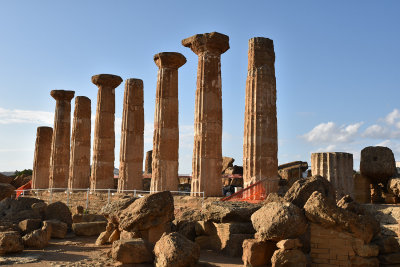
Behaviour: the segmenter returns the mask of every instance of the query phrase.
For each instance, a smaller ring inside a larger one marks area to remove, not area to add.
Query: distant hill
[[[15,171],[7,171],[5,172],[0,172],[2,174],[7,176],[11,176],[14,175]]]

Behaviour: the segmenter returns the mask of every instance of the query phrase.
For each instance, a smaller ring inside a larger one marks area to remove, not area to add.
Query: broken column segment
[[[191,49],[198,57],[197,84],[195,103],[194,140],[191,189],[192,195],[201,195],[195,192],[204,192],[206,196],[222,196],[221,170],[222,166],[222,113],[221,68],[221,55],[229,49],[229,37],[223,34],[212,32],[213,33],[198,34],[183,40],[182,45]]]
[[[140,190],[142,188],[143,170],[144,135],[144,131],[143,86],[143,81],[139,79],[127,79],[125,85],[123,108],[123,113],[121,130],[120,161],[118,187],[118,191],[136,189]]]
[[[92,167],[91,172],[91,189],[110,189],[114,188],[114,159],[115,137],[115,131],[114,127],[115,117],[115,88],[119,86],[122,81],[122,78],[116,75],[106,74],[101,74],[92,76],[92,83],[98,86],[97,104],[94,135]]]
[[[178,157],[179,143],[178,104],[178,68],[186,63],[186,59],[181,53],[167,52],[154,55],[154,61],[159,68],[157,82],[154,126],[152,170],[151,191],[177,191],[179,183],[178,178]]]
[[[246,187],[259,181],[264,180],[267,191],[274,192],[278,189],[278,159],[277,155],[278,151],[277,126],[276,109],[276,88],[275,69],[274,65],[275,61],[274,45],[271,39],[260,37],[256,37],[249,40],[248,61],[248,71],[246,83],[244,135],[243,142],[243,170],[244,186]]]
[[[71,143],[70,170],[69,172],[68,189],[76,189],[89,188],[90,184],[90,161],[91,127],[91,101],[88,97],[82,96],[77,96],[75,99],[75,107],[73,125],[72,130]]]
[[[339,152],[328,152],[324,153],[312,153],[311,158],[312,175],[319,175],[325,178],[330,181],[334,188],[336,192],[336,198],[337,200],[341,199],[344,195],[349,195],[353,198],[354,194],[353,166],[353,154],[349,153]]]
[[[50,163],[51,149],[53,130],[51,127],[43,127],[37,127],[37,133],[35,147],[34,161],[33,165],[32,182],[32,189],[47,189],[49,186],[49,171]]]
[[[50,167],[49,188],[66,188],[68,184],[70,155],[70,141],[71,107],[71,100],[74,96],[75,91],[59,90],[52,90],[50,94],[56,101],[55,115],[52,142],[52,148],[50,162]]]

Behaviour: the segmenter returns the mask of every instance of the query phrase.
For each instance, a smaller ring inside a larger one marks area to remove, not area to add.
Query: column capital
[[[92,83],[98,86],[98,87],[103,86],[105,86],[115,88],[119,86],[122,82],[123,81],[121,77],[117,75],[107,74],[100,74],[92,76]]]
[[[75,91],[63,90],[52,90],[50,93],[51,96],[56,100],[63,100],[72,101],[70,100],[74,97]]]
[[[182,40],[182,45],[189,48],[198,55],[204,52],[209,52],[214,53],[219,55],[225,53],[229,48],[229,36],[216,32],[211,33],[197,34],[191,37]]]
[[[126,84],[130,86],[144,87],[143,86],[143,80],[135,78],[130,78],[126,80]]]
[[[154,61],[156,65],[160,68],[164,67],[169,68],[177,69],[186,63],[186,59],[182,54],[175,52],[162,52],[155,55],[154,56]]]

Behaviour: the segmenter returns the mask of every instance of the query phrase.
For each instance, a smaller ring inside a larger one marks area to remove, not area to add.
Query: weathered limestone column
[[[191,187],[192,195],[201,195],[194,192],[204,192],[206,196],[222,196],[222,190],[221,170],[222,166],[222,113],[221,68],[221,55],[229,49],[229,37],[220,33],[215,32],[211,33],[198,34],[183,40],[182,45],[189,48],[198,55],[197,85],[195,103],[194,140],[194,145],[192,167],[192,176]]]
[[[32,189],[47,189],[49,186],[49,173],[50,163],[51,149],[53,130],[51,127],[38,127],[37,130],[33,168],[32,179]]]
[[[336,190],[337,201],[345,195],[349,195],[354,198],[353,191],[354,186],[353,173],[353,156],[351,153],[337,152],[328,152],[326,153],[312,153],[311,158],[312,175],[319,175],[329,180]]]
[[[50,167],[49,188],[66,188],[68,184],[69,171],[70,153],[71,108],[71,100],[74,96],[75,91],[57,90],[52,90],[51,95],[56,101],[54,128],[52,140],[52,148],[50,162]]]
[[[118,187],[118,191],[135,189],[139,190],[142,188],[143,170],[144,138],[144,111],[143,104],[144,100],[143,95],[143,81],[139,79],[127,79],[125,85],[123,108],[123,113],[121,131],[120,156],[120,161]]]
[[[75,107],[73,124],[71,142],[71,150],[70,167],[68,184],[68,188],[73,189],[89,188],[90,184],[90,155],[91,133],[91,100],[84,96],[77,96],[75,99]]]
[[[152,150],[150,150],[146,152],[145,163],[145,168],[144,173],[147,174],[151,174],[152,172]]]
[[[243,146],[243,168],[244,188],[259,181],[266,179],[265,184],[267,192],[276,192],[278,188],[278,149],[277,128],[276,105],[276,84],[274,62],[275,64],[275,57],[273,41],[267,38],[259,37],[249,39],[248,62],[248,71],[246,83],[245,110],[245,116]]]
[[[179,144],[178,103],[178,68],[186,63],[186,59],[181,53],[167,52],[154,55],[154,61],[159,68],[158,72],[155,107],[154,128],[152,162],[152,175],[150,191],[177,191],[179,183],[178,176],[178,156]]]
[[[91,177],[91,189],[110,189],[114,188],[114,160],[115,138],[115,131],[114,127],[115,117],[115,88],[119,86],[122,81],[122,78],[116,75],[106,74],[101,74],[92,76],[92,83],[98,86],[97,104],[94,135],[93,154]]]

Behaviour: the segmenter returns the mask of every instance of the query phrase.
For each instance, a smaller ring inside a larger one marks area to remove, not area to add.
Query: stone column
[[[278,188],[278,159],[277,155],[278,151],[277,128],[276,105],[276,84],[274,62],[275,64],[275,57],[273,41],[267,38],[259,37],[249,39],[248,62],[248,71],[246,83],[244,136],[243,141],[243,168],[244,188],[264,179],[267,192],[276,192]]]
[[[121,132],[120,155],[120,161],[118,187],[118,191],[136,189],[140,191],[142,187],[143,171],[144,137],[144,130],[143,85],[143,81],[139,79],[127,79],[125,85]]]
[[[71,142],[71,155],[68,188],[73,189],[89,188],[90,184],[90,155],[91,133],[91,100],[84,96],[77,96],[75,99],[75,107],[73,124]]]
[[[50,162],[50,167],[49,188],[66,188],[68,184],[69,171],[70,153],[71,108],[71,100],[74,96],[75,91],[57,90],[52,90],[51,95],[56,101],[54,128],[52,140],[52,148]]]
[[[100,74],[98,75],[92,76],[92,83],[98,86],[97,105],[96,112],[94,136],[93,150],[93,154],[90,185],[92,190],[99,189],[114,189],[114,160],[115,138],[115,131],[114,127],[115,119],[115,88],[121,84],[122,78],[116,75],[106,74]]]
[[[32,189],[47,189],[49,186],[49,173],[50,163],[51,149],[53,130],[51,127],[38,127],[37,130],[33,168],[32,179]]]
[[[152,162],[152,175],[150,191],[177,191],[179,183],[178,176],[178,152],[179,148],[178,99],[178,68],[186,63],[186,59],[181,53],[167,52],[154,55],[154,61],[159,68],[158,72],[155,107],[154,128]]]
[[[222,166],[222,102],[221,79],[221,55],[229,49],[229,37],[220,33],[215,32],[211,33],[198,34],[183,40],[182,45],[189,48],[198,55],[197,85],[195,103],[194,140],[194,145],[192,167],[192,176],[191,187],[192,195],[200,195],[193,192],[204,192],[206,196],[222,196],[222,190],[221,170]]]
[[[325,153],[312,153],[311,158],[312,175],[319,175],[329,180],[335,189],[336,193],[337,201],[345,195],[349,195],[354,198],[353,193],[354,184],[353,175],[353,155],[349,153],[339,152],[327,152]]]
[[[145,164],[145,168],[144,173],[147,174],[151,174],[152,172],[152,150],[150,150],[146,152]]]

